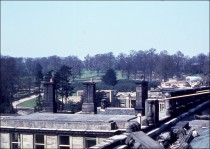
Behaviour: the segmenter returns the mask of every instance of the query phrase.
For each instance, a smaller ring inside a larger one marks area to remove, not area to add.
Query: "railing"
[[[165,108],[166,110],[166,105],[165,107],[166,103],[166,100],[172,99],[176,98],[175,99],[179,98],[179,100],[183,100],[181,99],[186,100],[186,97],[190,97],[195,95],[199,95],[199,93],[209,93],[209,90],[201,90],[199,91],[198,91],[194,94],[180,96],[172,97],[168,98],[158,99],[159,103],[159,112],[162,112]],[[181,103],[185,101],[180,101],[177,103]]]
[[[195,93],[186,95],[171,97],[166,98],[162,99],[148,99],[146,100],[145,109],[146,119],[144,120],[148,122],[143,123],[149,125],[154,125],[158,123],[160,119],[160,112],[164,112],[165,109],[165,115],[166,117],[170,117],[178,115],[185,112],[185,111],[190,109],[210,99],[210,90],[204,90],[202,91],[198,91]]]
[[[163,99],[158,99],[159,103],[159,112],[162,112],[165,108],[165,100]]]
[[[142,127],[141,130],[148,133],[146,135],[150,136],[151,137],[156,135],[177,122],[182,118],[192,112],[198,110],[208,103],[210,103],[208,101],[210,97],[210,90],[199,90],[194,93],[186,95],[177,96],[161,99],[147,99],[145,103],[145,119],[141,122],[141,126],[147,126],[142,123],[148,124],[149,127]],[[115,138],[113,137],[106,140],[100,144],[91,147],[91,149],[97,149],[122,148],[128,148],[129,144],[134,143],[135,145],[135,141],[132,141],[132,140],[130,136],[133,136],[129,134],[134,134],[134,128],[137,128],[133,126],[134,127],[129,127],[128,132],[126,129],[126,133],[120,135],[116,135]],[[137,140],[142,143],[138,145],[140,145],[149,141],[142,134],[138,136]],[[165,113],[168,117],[167,123],[163,121],[160,121],[159,117],[160,113]],[[177,118],[175,119],[170,120],[172,119],[170,117],[175,115],[177,115],[175,114],[180,114]],[[189,111],[186,111],[189,109],[193,107],[197,107]],[[154,127],[158,123],[159,123],[158,128]],[[139,128],[138,130],[136,129],[138,134],[139,132]],[[142,140],[138,140],[140,137]],[[185,113],[184,112],[188,112],[188,114]],[[184,113],[182,114],[179,113],[181,113],[182,112]],[[152,147],[147,147],[150,148]]]
[[[168,98],[165,99],[166,110],[166,114],[167,116],[171,116],[179,114],[183,112],[184,112],[184,110],[192,108],[192,107],[197,105],[205,101],[210,97],[210,94],[209,89],[208,91],[202,92],[197,93],[188,95],[172,97]]]

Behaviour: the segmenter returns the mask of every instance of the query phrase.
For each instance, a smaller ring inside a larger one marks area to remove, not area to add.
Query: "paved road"
[[[21,99],[17,101],[15,101],[12,103],[13,107],[13,108],[17,109],[15,108],[20,109],[21,107],[21,109],[26,107],[17,106],[19,105],[17,104],[19,104],[26,101],[30,100],[37,97],[39,95],[32,95],[32,96]],[[43,94],[42,93],[42,95],[43,95]]]

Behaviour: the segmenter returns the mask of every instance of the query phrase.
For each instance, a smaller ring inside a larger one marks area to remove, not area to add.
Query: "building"
[[[55,87],[53,82],[48,82],[44,84],[44,97],[43,110],[44,111],[22,116],[13,116],[1,117],[1,127],[0,125],[1,133],[1,139],[0,148],[51,148],[49,149],[56,148],[64,149],[71,148],[89,148],[89,147],[100,143],[104,140],[114,135],[120,134],[124,132],[126,127],[131,123],[137,121],[136,116],[134,115],[117,115],[101,114],[97,114],[97,109],[95,101],[94,103],[95,95],[95,82],[84,82],[84,99],[81,112],[75,114],[63,113],[58,113],[57,108],[55,101]]]
[[[136,92],[118,92],[116,96],[117,98],[118,104],[116,105],[117,107],[126,108],[134,108],[135,106],[136,96]]]
[[[116,97],[117,91],[115,90],[96,90],[96,92],[103,92],[106,94],[104,95],[107,100],[109,101],[110,105],[111,106],[115,107],[117,104]],[[78,90],[77,92],[77,96],[81,97],[82,95],[83,97],[84,91],[82,90]]]
[[[162,130],[179,120],[183,115],[179,116],[171,121],[169,118],[176,116],[196,105],[203,104],[210,102],[205,100],[210,98],[209,88],[190,90],[175,91],[170,93],[171,97],[164,99],[165,106],[163,111],[159,111],[159,103],[158,99],[147,99],[148,97],[147,82],[143,81],[136,83],[136,99],[135,108],[106,108],[98,110],[95,101],[95,82],[84,82],[84,99],[81,112],[75,114],[63,113],[58,113],[55,101],[55,90],[53,82],[44,83],[44,97],[43,110],[44,111],[22,116],[13,116],[1,117],[0,136],[0,148],[51,148],[49,149],[57,148],[61,149],[74,148],[88,148],[98,144],[104,146],[105,144],[109,144],[111,148],[118,145],[122,145],[127,137],[126,133],[134,130],[139,132],[138,134],[144,135],[142,141],[145,141],[144,138],[153,142],[149,137],[158,133]],[[144,133],[140,133],[140,129],[151,134],[146,137]],[[151,130],[160,125],[159,129]],[[167,118],[170,123],[166,122]],[[176,104],[178,106],[171,106]]]
[[[120,129],[126,128],[129,123],[135,119],[135,116],[129,115],[114,115],[75,114],[46,113],[36,113],[23,116],[18,116],[6,118],[2,117],[1,120],[1,148],[38,148],[51,148],[49,149],[58,148],[62,149],[65,148],[87,148],[93,145],[100,143],[107,138],[117,134],[121,133]]]

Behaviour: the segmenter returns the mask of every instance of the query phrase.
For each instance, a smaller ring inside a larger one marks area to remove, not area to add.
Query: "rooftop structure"
[[[180,120],[183,115],[177,116],[179,115],[195,106],[199,105],[198,108],[204,107],[202,106],[206,104],[206,99],[209,98],[209,90],[203,89],[199,89],[192,91],[170,91],[171,96],[160,100],[158,99],[147,99],[147,83],[139,84],[137,82],[136,97],[137,97],[136,102],[138,102],[136,108],[130,108],[126,109],[114,108],[97,109],[95,102],[95,82],[84,82],[84,100],[81,112],[74,114],[69,114],[57,113],[55,106],[54,98],[53,83],[45,83],[45,97],[44,106],[43,111],[39,113],[36,113],[23,116],[1,117],[1,125],[0,127],[1,131],[0,136],[1,134],[1,148],[77,148],[88,148],[97,144],[102,144],[105,140],[105,144],[112,148],[118,145],[122,145],[123,141],[121,140],[126,140],[130,133],[135,132],[132,136],[140,141],[145,139],[155,143],[149,137],[156,135],[165,129],[166,125],[168,127]],[[175,122],[169,122],[172,117],[177,117]],[[163,106],[163,110],[160,112],[160,102]],[[141,139],[138,139],[139,135],[146,136]],[[154,129],[159,125],[159,129]],[[107,144],[106,139],[109,140]],[[149,144],[145,144],[144,145],[149,146]],[[155,146],[158,146],[157,142]],[[128,147],[128,145],[124,144]]]
[[[87,148],[91,146],[99,143],[103,141],[103,140],[116,134],[120,134],[123,130],[125,133],[125,129],[131,122],[136,121],[136,115],[119,115],[97,114],[96,108],[95,97],[95,82],[84,82],[84,101],[82,107],[82,111],[76,114],[69,114],[57,113],[56,104],[54,98],[55,94],[54,89],[54,82],[44,83],[44,98],[43,111],[39,113],[35,113],[27,115],[21,116],[1,117],[1,148],[43,148]],[[61,140],[65,140],[64,142]]]
[[[75,131],[78,130],[81,132],[83,131],[87,133],[87,130],[101,131],[101,130],[109,132],[109,131],[113,130],[122,129],[126,127],[129,123],[132,120],[136,118],[136,116],[126,115],[95,115],[89,114],[91,115],[83,114],[66,114],[54,113],[56,114],[48,113],[33,113],[35,114],[31,114],[23,116],[19,116],[7,118],[2,118],[1,121],[1,128],[6,128],[8,127],[18,129],[30,129],[31,131],[39,129],[49,129],[59,131],[59,130],[63,130],[65,129],[70,131],[68,133],[73,130]]]
[[[53,148],[57,148],[63,146],[70,148],[83,148],[90,147],[90,145],[94,145],[102,142],[103,140],[116,134],[120,134],[131,122],[136,121],[136,115],[110,115],[88,114],[72,114],[50,113],[35,113],[30,115],[1,118],[1,148],[13,148],[19,146],[23,148],[34,148],[42,147]],[[10,142],[10,138],[16,135],[20,137],[19,141],[15,141]],[[66,144],[62,144],[62,142],[53,141],[53,140],[62,139],[65,138],[69,142]],[[38,137],[48,138],[45,140],[43,139],[41,143],[35,140]]]

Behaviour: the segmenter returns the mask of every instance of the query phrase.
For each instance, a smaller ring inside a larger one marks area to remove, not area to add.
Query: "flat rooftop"
[[[67,122],[103,122],[120,121],[130,121],[128,120],[133,119],[137,116],[133,115],[110,115],[92,114],[73,114],[49,113],[35,113],[31,114],[22,116],[16,116],[7,118],[7,119],[14,120],[20,120],[37,121],[50,121]]]
[[[11,117],[1,118],[1,128],[13,128],[20,129],[25,128],[25,129],[29,128],[38,129],[54,129],[58,130],[62,129],[75,130],[108,130],[125,129],[127,125],[129,125],[130,121],[136,120],[136,116],[132,115],[112,115],[90,114],[77,114],[45,113],[35,113],[31,114],[22,116],[15,116]]]

